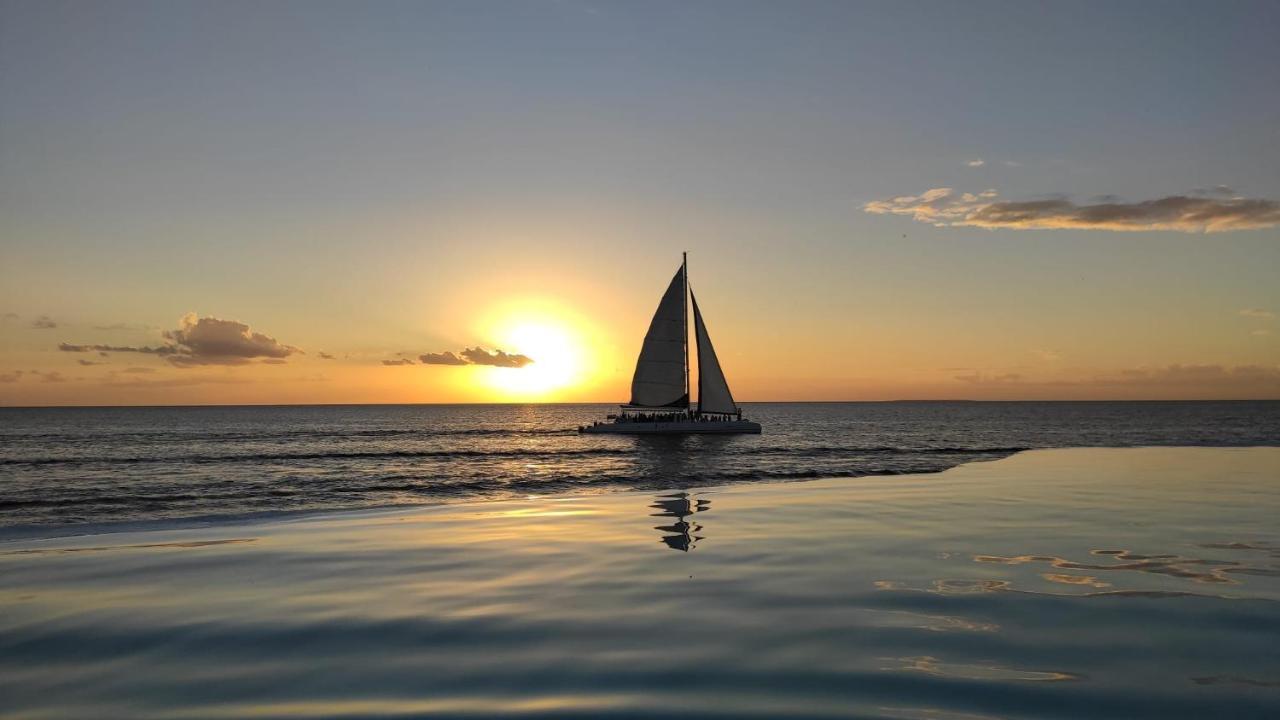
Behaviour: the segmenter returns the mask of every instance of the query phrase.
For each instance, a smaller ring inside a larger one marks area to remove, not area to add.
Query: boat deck
[[[684,421],[624,422],[620,423],[608,422],[578,427],[580,433],[603,434],[760,434],[761,424],[745,420],[711,421]]]

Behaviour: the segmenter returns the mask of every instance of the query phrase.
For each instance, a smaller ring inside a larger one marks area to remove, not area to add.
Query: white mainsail
[[[698,363],[698,408],[699,412],[720,413],[736,413],[737,409],[707,331],[695,297],[690,293],[693,305]]]
[[[644,340],[633,378],[631,406],[656,408],[663,407],[687,408],[688,404],[686,365],[687,319],[685,304],[686,280],[683,266],[676,274],[661,300]]]

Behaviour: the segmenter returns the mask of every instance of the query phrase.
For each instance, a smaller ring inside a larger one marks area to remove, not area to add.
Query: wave
[[[84,494],[19,498],[0,498],[0,510],[85,507],[171,509],[182,506],[207,512],[216,507],[238,512],[261,501],[319,510],[367,507],[369,503],[350,504],[351,497],[365,495],[370,500],[391,501],[390,495],[407,495],[436,499],[460,499],[486,497],[505,497],[601,488],[620,488],[644,490],[728,484],[756,481],[787,481],[823,478],[846,478],[940,472],[972,460],[997,458],[1009,454],[987,452],[986,458],[970,457],[953,461],[939,460],[929,463],[894,466],[874,465],[839,468],[789,468],[671,474],[614,474],[606,473],[578,474],[568,473],[540,478],[490,476],[447,479],[401,474],[371,477],[363,482],[316,480],[286,486],[240,485],[236,491],[192,493],[187,486],[175,486],[172,493],[157,488],[145,493]]]
[[[335,452],[165,456],[55,458],[51,457],[0,460],[0,465],[89,464],[136,464],[159,463],[188,464],[314,460],[424,458],[446,458],[568,456],[600,455],[621,454],[618,450],[599,448],[546,451],[536,450],[511,450],[495,451],[473,450],[420,450],[339,451]]]
[[[30,465],[155,464],[193,464],[362,459],[443,458],[566,458],[590,456],[611,456],[622,457],[638,455],[643,451],[635,448],[568,448],[551,450],[533,449],[487,450],[458,449],[452,450],[386,450],[248,454],[153,456],[44,457],[0,459],[0,466]],[[727,456],[766,456],[815,457],[873,455],[963,455],[1010,454],[1030,449],[1026,447],[937,447],[915,448],[889,447],[813,447],[809,448],[767,447],[726,451]]]
[[[189,433],[172,430],[133,432],[94,432],[72,433],[68,432],[36,433],[14,432],[5,433],[4,437],[14,440],[68,442],[86,441],[93,442],[132,440],[149,441],[180,442],[186,440],[211,441],[256,441],[269,442],[275,440],[298,439],[462,436],[492,437],[515,436],[565,436],[578,434],[576,429],[462,428],[432,428],[356,429],[336,428],[332,430],[300,430],[245,433],[197,430]]]

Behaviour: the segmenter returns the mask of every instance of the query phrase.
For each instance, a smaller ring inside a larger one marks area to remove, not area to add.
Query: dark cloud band
[[[480,347],[466,349],[461,353],[462,357],[472,364],[517,368],[532,364],[533,360],[527,356],[520,354],[509,354],[497,349],[491,353]]]
[[[456,354],[450,351],[421,354],[418,359],[422,364],[456,366],[477,365],[512,368],[521,368],[533,363],[534,359],[522,354],[507,353],[501,350],[490,351],[478,346],[473,348],[467,348]],[[383,361],[384,364],[410,364],[408,363]]]
[[[469,364],[466,360],[451,352],[446,351],[438,353],[426,353],[419,356],[419,360],[424,364],[441,365],[451,365],[456,366]]]

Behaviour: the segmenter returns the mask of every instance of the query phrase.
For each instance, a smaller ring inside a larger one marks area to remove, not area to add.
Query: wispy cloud
[[[381,364],[385,366],[403,366],[415,364],[413,360],[408,358],[398,358],[400,359],[382,360]]]
[[[97,330],[108,331],[149,331],[158,330],[155,327],[143,324],[135,324],[119,322],[102,325],[94,325],[93,328]]]
[[[25,371],[17,370],[4,373],[0,373],[0,383],[14,383],[19,381],[24,374]]]
[[[1265,199],[1176,196],[1131,203],[1115,201],[1081,204],[1062,198],[1014,202],[997,200],[998,192],[991,189],[978,193],[958,193],[951,188],[935,188],[918,195],[897,197],[865,203],[864,210],[869,213],[902,215],[940,227],[959,226],[1018,229],[1072,229],[1118,231],[1175,231],[1193,233],[1207,233],[1264,228],[1280,225],[1280,202]]]
[[[64,352],[83,353],[96,351],[101,354],[115,352],[129,352],[149,354],[166,355],[178,352],[177,348],[170,346],[147,347],[143,346],[115,346],[103,344],[74,344],[62,342],[58,344],[58,349]]]
[[[1236,193],[1231,187],[1224,185],[1216,185],[1208,188],[1196,188],[1192,191],[1194,195],[1209,196],[1235,197]]]
[[[1272,334],[1271,330],[1267,329],[1256,329],[1251,332],[1251,335],[1255,336],[1260,337],[1270,336]]]
[[[54,329],[59,326],[56,322],[46,315],[42,315],[30,322],[30,327],[33,329]]]
[[[1216,364],[1174,364],[1169,366],[1131,368],[1092,376],[1069,379],[1040,380],[1015,373],[992,374],[978,370],[954,376],[954,380],[970,385],[986,387],[1017,387],[1025,390],[1069,387],[1089,389],[1110,388],[1126,388],[1174,391],[1215,391],[1229,394],[1252,393],[1256,396],[1268,396],[1280,392],[1280,366],[1253,365],[1227,366]]]
[[[1239,310],[1239,315],[1246,317],[1264,319],[1271,319],[1275,317],[1275,313],[1271,311],[1261,308],[1248,308]]]
[[[286,357],[303,351],[258,332],[254,332],[244,323],[210,317],[198,317],[194,312],[181,317],[179,329],[164,332],[163,336],[168,344],[156,346],[117,346],[102,344],[84,344],[60,343],[58,347],[60,351],[81,353],[96,351],[100,353],[127,352],[160,355],[176,367],[188,367],[206,365],[238,365],[247,363],[255,359],[274,364],[282,363]]]
[[[1205,385],[1216,387],[1227,387],[1238,386],[1280,389],[1280,368],[1271,366],[1251,365],[1229,367],[1217,364],[1191,365],[1175,364],[1160,368],[1142,368],[1126,370],[1114,376],[1096,378],[1094,382],[1099,384],[1122,385],[1164,385],[1168,386]]]
[[[328,353],[323,351],[321,351],[317,354],[320,359],[327,360],[332,360],[336,359],[334,355]]]
[[[981,167],[985,165],[985,160],[978,158],[979,159],[970,160],[965,164],[969,167],[975,167],[973,168]]]
[[[249,379],[232,375],[203,375],[184,373],[175,377],[149,378],[137,377],[135,372],[126,377],[122,377],[113,372],[101,380],[101,385],[108,387],[120,387],[138,389],[184,387],[213,384],[247,384],[253,381]]]
[[[954,376],[955,380],[973,385],[989,386],[994,385],[1007,385],[1022,382],[1023,376],[1017,373],[1011,373],[991,375],[976,371],[968,374]]]

